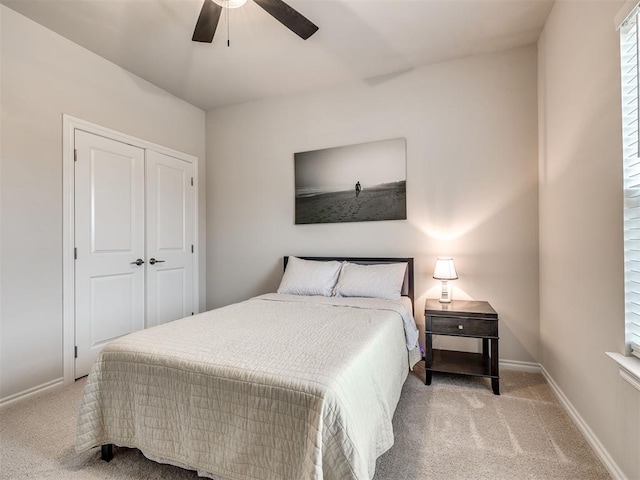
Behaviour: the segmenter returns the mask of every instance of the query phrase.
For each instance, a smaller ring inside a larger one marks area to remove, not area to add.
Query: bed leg
[[[106,444],[101,446],[101,459],[107,462],[109,462],[113,457],[113,444]]]

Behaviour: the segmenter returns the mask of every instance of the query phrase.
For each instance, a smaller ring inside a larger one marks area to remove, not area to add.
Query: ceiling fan
[[[253,0],[268,13],[281,23],[303,39],[306,40],[318,30],[318,27],[309,20],[287,4],[281,0]],[[193,41],[211,43],[213,39],[218,23],[223,8],[237,8],[243,5],[248,0],[205,0],[196,24],[192,39]]]

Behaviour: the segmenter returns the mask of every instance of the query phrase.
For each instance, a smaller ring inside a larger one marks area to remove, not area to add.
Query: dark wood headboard
[[[404,258],[394,257],[385,257],[381,258],[371,257],[310,257],[297,257],[305,260],[324,261],[345,261],[365,265],[395,263],[407,263],[407,270],[405,274],[405,279],[402,291],[403,296],[408,296],[414,306],[414,259],[411,257]],[[284,256],[284,269],[286,269],[288,260],[288,256]]]

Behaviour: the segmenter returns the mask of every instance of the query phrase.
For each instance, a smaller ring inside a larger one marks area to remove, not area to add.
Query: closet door
[[[193,234],[194,219],[193,164],[148,149],[146,167],[146,200],[147,204],[146,217],[146,252],[147,304],[146,327],[153,326],[190,315],[194,312],[193,303]]]
[[[145,272],[144,167],[145,153],[143,149],[76,129],[75,136],[76,159],[75,164],[75,246],[76,250],[75,271],[75,331],[77,355],[75,366],[75,379],[87,375],[97,355],[105,344],[111,340],[144,327]]]

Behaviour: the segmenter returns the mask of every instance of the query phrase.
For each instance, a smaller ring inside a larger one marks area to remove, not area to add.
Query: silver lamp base
[[[450,294],[449,296],[448,284],[447,286],[448,281],[443,280],[442,283],[442,290],[441,297],[439,300],[440,303],[451,303]]]

